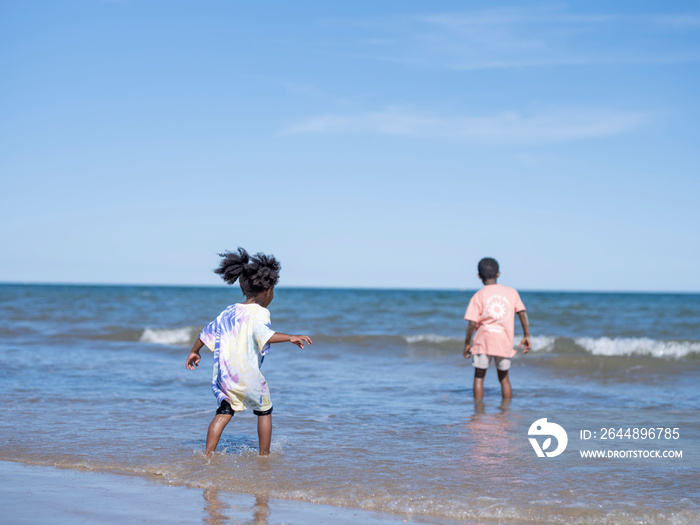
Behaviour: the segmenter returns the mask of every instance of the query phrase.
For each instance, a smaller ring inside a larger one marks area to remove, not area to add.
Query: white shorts
[[[492,360],[495,360],[495,364],[497,369],[501,371],[506,371],[510,369],[511,363],[511,359],[509,358],[494,356],[483,354],[473,354],[473,367],[483,369],[487,369],[489,366]]]

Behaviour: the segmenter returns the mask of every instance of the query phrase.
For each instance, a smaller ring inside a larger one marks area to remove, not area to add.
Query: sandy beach
[[[259,497],[251,495],[170,485],[143,477],[56,468],[0,461],[0,505],[3,510],[2,522],[9,524],[41,524],[67,525],[86,523],[103,525],[131,523],[166,524],[191,524],[195,523],[216,524],[230,523],[279,524],[352,524],[387,525],[409,523],[428,523],[415,519],[353,509]],[[451,524],[452,521],[430,520],[430,523]]]

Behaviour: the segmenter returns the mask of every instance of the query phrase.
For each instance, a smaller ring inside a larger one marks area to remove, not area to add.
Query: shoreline
[[[23,524],[41,524],[46,523],[70,525],[84,523],[107,525],[120,525],[124,523],[179,524],[205,523],[210,524],[238,523],[271,524],[322,524],[349,525],[360,523],[371,525],[397,525],[405,523],[425,523],[450,525],[458,522],[421,516],[403,516],[345,507],[338,507],[298,501],[275,499],[219,490],[202,489],[156,482],[142,476],[45,466],[2,460],[0,464],[0,505],[3,509],[3,520],[8,523]],[[473,525],[477,523],[459,521],[463,525]]]

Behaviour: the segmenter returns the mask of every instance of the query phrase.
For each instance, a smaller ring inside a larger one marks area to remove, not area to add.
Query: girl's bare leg
[[[233,415],[229,414],[217,414],[209,425],[206,443],[205,457],[210,457],[213,453],[217,446],[223,431],[226,426],[230,421]]]
[[[512,398],[512,390],[507,370],[504,371],[498,370],[498,377],[501,385],[502,391],[502,396],[504,399],[508,399]]]
[[[260,416],[258,416],[258,433],[259,441],[260,455],[268,455],[270,450],[272,426],[271,419],[271,414]]]

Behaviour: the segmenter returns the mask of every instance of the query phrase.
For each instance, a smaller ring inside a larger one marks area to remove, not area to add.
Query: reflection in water
[[[227,517],[222,511],[228,507],[220,501],[218,497],[218,490],[214,489],[205,489],[203,492],[203,496],[205,501],[204,510],[208,515],[203,519],[205,523],[213,525],[220,525],[224,523]]]
[[[486,404],[482,401],[475,401],[473,414],[463,426],[464,436],[468,438],[469,453],[464,458],[465,475],[483,474],[496,483],[509,481],[513,482],[505,466],[509,450],[509,432],[513,424],[509,415],[510,399],[503,399],[497,413],[486,413]]]
[[[256,525],[267,525],[268,521],[267,520],[270,514],[270,508],[268,504],[268,498],[263,496],[256,496],[256,502],[254,508],[254,516],[253,523]]]
[[[230,507],[220,500],[217,489],[204,489],[203,496],[205,501],[204,510],[206,514],[203,522],[210,525],[221,525],[225,523],[234,523],[237,521],[233,521],[223,512]],[[255,503],[252,508],[252,520],[243,522],[255,525],[267,525],[270,514],[270,509],[267,497],[256,495]]]

